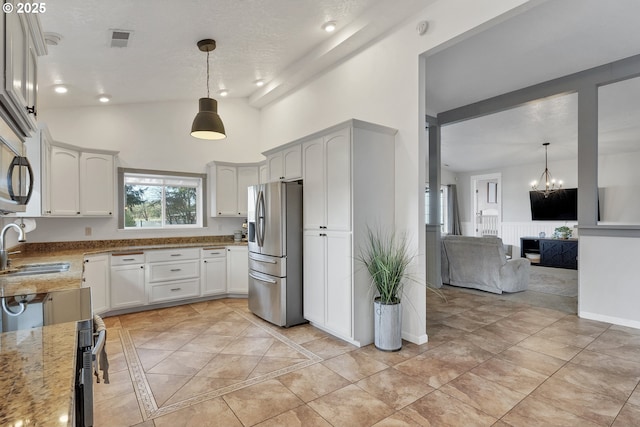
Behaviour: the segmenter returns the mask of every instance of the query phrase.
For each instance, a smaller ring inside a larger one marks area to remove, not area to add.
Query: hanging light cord
[[[209,57],[210,51],[207,51],[207,98],[210,98],[209,81],[210,74],[209,67]]]

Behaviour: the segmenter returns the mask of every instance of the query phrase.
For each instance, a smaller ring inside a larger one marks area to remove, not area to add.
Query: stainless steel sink
[[[3,275],[10,276],[21,276],[41,274],[59,273],[68,271],[70,267],[70,263],[66,262],[58,262],[56,263],[26,264],[11,269],[6,271]]]

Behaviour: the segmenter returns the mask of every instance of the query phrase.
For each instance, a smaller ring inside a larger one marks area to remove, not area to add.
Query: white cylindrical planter
[[[401,349],[402,345],[402,339],[401,335],[402,325],[402,312],[400,303],[394,304],[382,304],[379,300],[374,300],[374,343],[377,349],[388,351],[397,351]]]

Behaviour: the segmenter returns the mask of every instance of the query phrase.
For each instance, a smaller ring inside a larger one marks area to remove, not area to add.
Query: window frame
[[[198,229],[207,227],[207,174],[200,174],[183,172],[141,169],[127,168],[117,167],[118,187],[118,229],[125,231],[138,231],[147,230],[151,231],[168,230]],[[164,225],[155,227],[125,227],[125,176],[130,174],[145,175],[154,178],[199,179],[200,185],[196,189],[197,218],[198,220],[196,224],[180,224],[170,225],[166,224],[164,199],[162,209],[163,221]]]

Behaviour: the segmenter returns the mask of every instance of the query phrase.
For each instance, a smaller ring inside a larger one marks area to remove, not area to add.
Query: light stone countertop
[[[74,383],[76,334],[76,322],[70,322],[20,331],[0,333],[0,389],[4,395],[0,408],[0,425],[26,425],[71,426],[73,418]],[[26,264],[62,262],[70,262],[70,267],[67,272],[24,276],[12,276],[0,273],[0,291],[4,296],[77,288],[81,286],[84,259],[85,255],[127,251],[195,247],[207,247],[246,246],[247,242],[222,241],[217,242],[179,243],[121,246],[102,246],[95,248],[69,249],[56,249],[50,252],[42,251],[22,253],[14,257],[10,269]]]
[[[32,329],[0,333],[0,365],[2,369],[0,376],[0,389],[4,396],[0,405],[0,425],[6,426],[31,425],[54,426],[71,426],[73,419],[74,382],[76,337],[76,325],[74,321]]]

